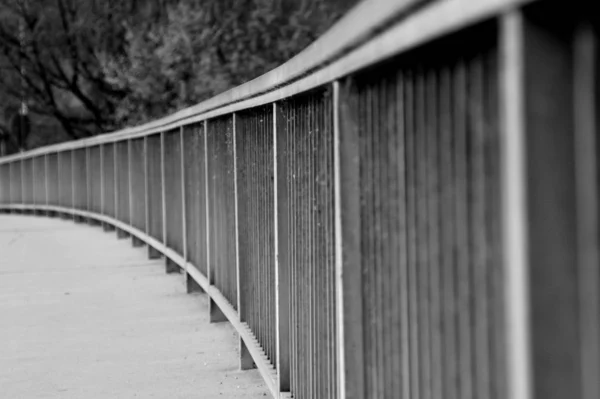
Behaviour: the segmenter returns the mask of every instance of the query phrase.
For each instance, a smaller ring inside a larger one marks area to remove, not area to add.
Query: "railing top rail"
[[[81,148],[143,136],[169,130],[225,114],[262,105],[313,89],[423,43],[515,7],[536,0],[363,0],[322,36],[299,54],[280,66],[257,78],[200,103],[167,116],[138,126],[125,128],[115,132],[38,148],[33,150],[0,158],[0,164],[45,154]]]

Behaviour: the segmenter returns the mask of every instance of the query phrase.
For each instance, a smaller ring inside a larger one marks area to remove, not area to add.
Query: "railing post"
[[[78,185],[76,181],[76,166],[77,168],[76,161],[76,150],[71,150],[71,169],[72,191],[72,200],[71,198],[72,204],[72,209],[77,209],[77,197]],[[75,222],[80,222],[81,218],[78,216],[74,216],[73,218]]]
[[[215,274],[213,268],[213,266],[210,261],[211,257],[210,248],[210,201],[211,195],[209,179],[211,179],[210,172],[210,163],[208,159],[209,155],[208,146],[208,119],[204,119],[204,190],[206,209],[206,276],[210,285],[214,285],[215,281]],[[219,312],[219,308],[210,297],[208,303],[208,311],[210,320],[213,320],[212,314]],[[219,319],[216,317],[215,321]]]
[[[151,207],[151,191],[152,186],[150,182],[151,176],[150,169],[149,156],[150,152],[155,153],[154,149],[151,150],[149,137],[145,135],[144,140],[145,153],[144,166],[144,170],[145,178],[144,176],[145,186],[145,195],[144,193],[146,208],[146,212],[145,216],[146,220],[146,233],[149,237],[152,231],[151,222],[151,212],[154,212],[154,207]],[[157,249],[149,245],[148,248],[148,255],[149,259],[160,259],[162,255]],[[152,159],[154,162],[154,155]]]
[[[3,204],[7,205],[10,204],[10,176],[7,177],[7,170],[9,174],[11,172],[7,163],[5,163],[0,165],[0,170],[1,178],[3,179],[0,183],[2,186],[2,198]],[[6,209],[2,211],[5,213],[10,213],[10,210]]]
[[[17,184],[15,176],[17,168],[15,164],[15,160],[10,163],[11,167],[11,182],[14,186],[18,185]],[[12,194],[13,196],[12,203],[16,205],[19,201],[20,189],[18,190],[17,191],[18,187],[14,187],[16,189],[14,189]],[[15,209],[15,213],[19,213],[19,211]]]
[[[85,146],[85,150],[86,166],[85,164],[86,172],[85,171],[86,179],[86,210],[91,213],[92,209],[92,188],[91,167],[91,163],[90,148]],[[89,219],[88,221],[90,224],[91,222]]]
[[[237,145],[236,122],[236,115],[234,112],[232,115],[233,132],[232,136],[233,146],[233,163],[234,185],[234,214],[235,236],[235,241],[234,245],[235,255],[236,280],[237,300],[237,310],[242,322],[246,321],[243,317],[244,312],[243,309],[245,305],[241,296],[242,289],[241,288],[242,282],[241,280],[239,252],[239,227],[238,202],[239,198],[238,193],[238,183],[237,179],[238,175],[237,170]],[[243,347],[243,343],[240,339],[240,343]]]
[[[86,207],[88,212],[94,212],[93,205],[94,200],[93,199],[93,185],[96,183],[92,177],[92,168],[91,166],[92,162],[91,149],[89,146],[85,148],[85,152],[86,160],[85,164],[86,172],[85,174],[86,178]],[[88,218],[87,222],[91,225],[96,225],[99,223],[92,218]]]
[[[232,113],[232,118],[233,132],[232,136],[233,146],[233,163],[234,185],[234,214],[235,236],[235,243],[234,247],[235,253],[236,275],[237,303],[237,309],[240,321],[244,322],[245,321],[243,317],[244,312],[243,308],[245,304],[242,299],[241,293],[242,291],[241,286],[243,283],[241,280],[239,252],[239,226],[238,203],[239,199],[238,192],[238,188],[237,157],[237,140],[236,117],[236,113]],[[251,355],[246,345],[240,337],[239,340],[240,362],[240,369],[243,370],[251,369],[256,367]],[[219,311],[219,316],[222,316],[223,321],[227,320]]]
[[[118,221],[123,222],[122,217],[123,210],[120,202],[121,192],[121,180],[123,177],[122,173],[128,173],[128,170],[123,172],[120,168],[122,162],[121,158],[120,141],[113,142],[114,166],[114,173],[115,195],[115,217]],[[129,236],[127,232],[121,229],[117,228],[116,230],[117,234],[117,238],[121,239],[125,239]]]
[[[61,177],[62,179],[61,172],[61,161],[60,152],[56,151],[56,156],[57,180],[55,183],[57,187],[57,191],[55,203],[56,206],[61,206],[61,185]]]
[[[21,174],[20,172],[21,188],[21,205],[25,205],[26,194],[25,173],[25,164],[23,159],[22,158],[18,161],[20,164],[20,168]],[[24,208],[21,212],[25,213],[27,212]]]
[[[183,224],[182,222],[183,236],[183,249],[184,265],[186,284],[186,293],[199,292],[203,292],[202,288],[199,285],[188,272],[188,267],[189,255],[187,235],[187,209],[188,205],[186,197],[187,193],[186,184],[186,179],[185,138],[185,131],[182,125],[180,132],[180,142],[181,164],[182,203],[182,216]],[[196,162],[196,160],[191,159],[190,162]],[[191,134],[196,134],[196,132],[192,132]]]
[[[501,98],[501,116],[500,121],[504,121],[502,136],[502,150],[503,222],[504,259],[506,259],[504,267],[506,286],[506,319],[508,387],[507,396],[513,399],[531,399],[531,365],[529,341],[529,292],[527,219],[526,192],[526,164],[524,106],[523,29],[523,18],[519,9],[503,16],[501,28],[501,46],[503,66],[500,70],[504,72],[500,80]]]
[[[184,270],[187,278],[187,265],[188,259],[187,236],[187,227],[186,196],[185,164],[185,157],[184,134],[184,130],[182,125],[179,132],[180,138],[180,160],[181,194],[182,198],[181,202],[182,212],[181,210],[182,218],[182,228],[183,232],[182,239],[182,249],[184,261]]]
[[[25,206],[25,196],[26,198],[25,191],[25,164],[23,158],[19,159],[20,165],[20,170],[21,190],[21,204]]]
[[[31,205],[37,205],[36,186],[36,177],[35,179],[36,173],[36,165],[35,158],[33,157],[29,159],[31,159]],[[33,213],[36,214],[38,210],[34,210]]]
[[[508,390],[505,396],[513,399],[583,397],[582,384],[584,373],[582,363],[581,282],[577,272],[580,256],[578,252],[577,184],[576,121],[575,99],[573,51],[574,21],[571,13],[561,14],[563,8],[553,2],[539,2],[528,7],[511,11],[502,17],[500,26],[501,66],[501,101],[500,106],[502,170],[501,190],[503,203],[502,222],[504,252],[506,335]],[[596,280],[594,291],[599,288]]]
[[[8,176],[9,196],[9,202],[11,205],[14,204],[13,185],[13,175],[12,168],[13,170],[12,162],[8,162]],[[14,211],[10,211],[13,212],[14,214]]]
[[[71,156],[70,155],[71,169],[71,208],[74,209],[76,208],[75,204],[76,192],[75,171],[75,159],[74,161],[75,154],[75,150],[70,150]],[[78,217],[74,217],[75,221]]]
[[[15,196],[13,192],[13,184],[14,186],[13,179],[13,167],[12,162],[8,162],[8,182],[10,190],[9,191],[9,202],[12,206],[14,203],[14,198]],[[16,212],[12,211],[10,211],[14,213]]]
[[[168,247],[168,233],[167,218],[166,195],[166,178],[167,180],[166,171],[166,148],[167,132],[164,131],[160,133],[161,135],[161,181],[162,211],[163,243],[165,247]],[[180,268],[173,260],[166,256],[165,259],[165,269],[166,273],[180,273]]]
[[[12,181],[12,177],[11,164],[10,162],[6,164],[6,166],[8,175],[7,175],[8,199],[8,203],[12,205],[13,204]],[[11,212],[13,211],[8,211]]]
[[[205,119],[203,125],[204,154],[205,169],[204,167],[205,177],[205,211],[206,233],[206,265],[207,277],[209,285],[214,285],[214,275],[210,261],[211,257],[210,244],[210,195],[209,172],[208,149],[208,128],[207,130],[208,119]]]
[[[16,200],[18,195],[14,186],[16,185],[14,177],[14,168],[15,170],[14,162],[10,162],[9,165],[9,177],[11,188],[11,203],[16,205],[17,201]],[[16,213],[16,211],[13,212]]]
[[[37,158],[32,157],[31,160],[31,186],[32,192],[31,201],[32,205],[37,205],[38,200],[37,199],[37,192],[38,190],[36,188],[37,184],[36,173],[37,168],[36,167],[36,162]],[[34,213],[38,214],[38,210],[35,210]]]
[[[104,145],[100,144],[98,148],[99,155],[100,171],[100,205],[99,214],[106,214],[105,203],[105,181],[104,158]]]
[[[287,239],[289,233],[287,220],[288,208],[287,177],[285,143],[282,139],[282,135],[286,134],[285,119],[279,104],[275,102],[272,107],[273,117],[273,142],[274,192],[274,235],[275,257],[275,284],[276,306],[276,337],[278,389],[281,392],[290,392],[290,353],[289,348],[290,344],[289,315],[289,267]]]
[[[600,199],[598,145],[598,117],[597,113],[599,96],[597,91],[600,67],[598,55],[599,43],[593,26],[588,20],[576,28],[574,48],[574,78],[575,142],[577,190],[578,230],[578,251],[581,255],[578,260],[578,267],[580,287],[582,370],[582,399],[600,398],[600,382],[596,375],[600,369],[600,292],[598,292],[598,281],[600,281],[600,250],[598,246],[600,235],[600,217],[599,213]]]
[[[105,155],[106,144],[99,144],[100,170],[100,206],[99,213],[103,215],[108,215],[107,208],[106,200],[107,186],[107,177]],[[102,226],[104,231],[107,232],[115,230],[113,226],[103,221]]]
[[[132,143],[130,139],[126,139],[127,147],[127,154],[128,152],[127,161],[127,167],[128,185],[127,190],[128,188],[128,203],[129,221],[129,225],[132,226],[133,224],[133,204],[132,197],[133,199],[132,191],[133,193],[132,186],[132,172],[131,168],[132,160]]]
[[[36,171],[35,163],[36,165],[36,160],[35,156],[30,158],[31,166],[31,202],[32,206],[37,204],[36,189],[36,176],[35,169]]]
[[[48,206],[49,204],[49,166],[48,153],[44,154],[45,175],[44,183],[45,199],[45,205]]]
[[[162,241],[165,246],[167,246],[167,232],[166,199],[165,174],[165,133],[164,131],[160,133],[160,153],[161,175],[161,189],[162,207],[161,211],[162,223]]]
[[[119,192],[118,188],[119,184],[118,173],[118,147],[117,142],[113,142],[113,174],[114,196],[114,218],[119,220]]]
[[[41,186],[42,184],[41,190],[42,190],[40,194],[40,205],[48,206],[47,205],[47,179],[48,173],[47,162],[47,158],[46,154],[42,155],[41,154],[42,159],[41,166],[43,169],[43,181],[40,181]],[[42,214],[44,215],[48,214],[44,211],[42,211]]]
[[[206,199],[206,220],[207,232],[206,236],[207,244],[207,278],[210,286],[215,284],[215,272],[213,269],[214,266],[211,262],[210,233],[211,224],[210,221],[210,199],[211,195],[209,179],[212,179],[209,158],[210,155],[208,146],[209,142],[208,137],[208,120],[204,120],[204,125],[205,155],[204,153],[205,161],[205,177]],[[226,319],[213,299],[209,297],[209,318],[210,322],[217,322],[226,321]]]
[[[348,92],[340,89],[340,84],[337,80],[333,85],[334,141],[334,213],[337,315],[337,334],[339,386],[338,392],[341,398],[360,399],[364,397],[363,366],[362,280],[360,242],[360,207],[359,178],[360,174],[359,155],[359,132],[352,120],[354,114],[350,106]]]
[[[145,213],[145,233],[150,236],[150,206],[148,188],[149,190],[148,178],[149,180],[148,165],[148,136],[143,136],[143,144],[145,156],[144,157],[144,163],[143,167],[144,173],[144,191]]]
[[[128,182],[129,194],[128,198],[129,206],[129,225],[134,227],[134,201],[133,176],[132,172],[133,152],[133,140],[129,139],[127,140],[128,146]],[[132,235],[132,247],[141,247],[145,244],[140,239]]]
[[[144,136],[143,140],[144,152],[145,153],[144,160],[144,190],[145,212],[145,231],[148,236],[152,235],[151,234],[150,203],[150,185],[149,178],[150,180],[149,163],[149,151],[148,136]],[[151,259],[157,259],[161,256],[159,252],[153,247],[149,245],[148,248],[148,257]]]
[[[34,173],[33,175],[34,164],[33,159],[34,158],[30,157],[25,160],[28,166],[27,167],[28,172],[27,177],[27,181],[28,189],[29,193],[27,199],[27,204],[32,205],[34,204]],[[29,211],[32,212],[34,211]]]
[[[66,185],[67,171],[65,171],[65,163],[64,159],[66,154],[66,149],[61,151],[57,152],[58,176],[58,184],[59,186],[57,196],[58,205],[64,208],[68,208],[66,201],[67,200],[63,200],[64,195],[63,194],[63,190],[67,191],[66,190]],[[68,213],[61,213],[60,216],[62,219],[66,219],[70,217]]]
[[[39,202],[38,198],[39,186],[38,188],[39,182],[39,178],[36,177],[39,176],[39,172],[37,171],[38,167],[35,165],[39,162],[38,160],[40,156],[39,155],[35,158],[32,158],[32,191],[33,189],[32,198],[32,203],[35,205],[39,205],[38,202]],[[39,210],[34,211],[39,214]]]

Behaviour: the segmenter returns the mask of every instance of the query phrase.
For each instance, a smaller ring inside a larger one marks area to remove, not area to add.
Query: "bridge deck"
[[[103,233],[100,229],[61,220],[8,215],[0,215],[0,382],[1,396],[8,398],[204,398],[264,398],[269,393],[257,371],[238,371],[237,338],[229,323],[209,324],[206,296],[185,294],[182,276],[165,274],[161,263],[147,260],[145,250],[132,248],[129,240],[117,240],[114,234]]]

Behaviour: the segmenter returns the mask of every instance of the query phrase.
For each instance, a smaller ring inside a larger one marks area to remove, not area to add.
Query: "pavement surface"
[[[206,296],[201,294],[186,295],[183,275],[165,275],[163,261],[148,261],[145,248],[133,248],[129,239],[117,240],[115,233],[104,233],[101,228],[75,224],[71,221],[19,215],[0,215],[0,399],[71,398],[83,399],[92,398],[263,398],[271,396],[257,370],[240,371],[238,367],[237,335],[229,323],[209,324],[208,319],[208,305]]]

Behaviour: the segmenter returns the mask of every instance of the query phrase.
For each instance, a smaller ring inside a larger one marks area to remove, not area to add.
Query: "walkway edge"
[[[237,312],[219,290],[214,285],[210,285],[207,278],[190,262],[186,263],[184,258],[166,245],[134,227],[119,221],[111,217],[92,212],[76,210],[69,208],[57,206],[35,205],[18,205],[0,204],[0,211],[38,211],[53,212],[88,218],[113,225],[117,229],[123,230],[152,247],[177,264],[191,276],[217,305],[237,332],[247,347],[261,375],[274,398],[291,398],[290,392],[279,392],[277,388],[277,373],[275,369],[270,363],[264,351],[246,324],[241,321]]]

